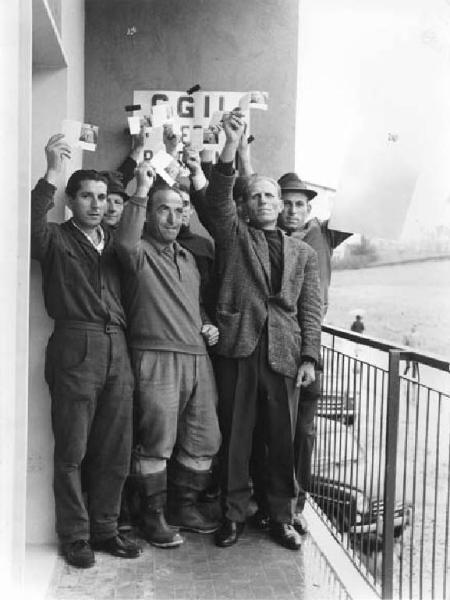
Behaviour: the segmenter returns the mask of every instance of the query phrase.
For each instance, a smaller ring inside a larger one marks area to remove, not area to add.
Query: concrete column
[[[30,131],[31,75],[31,0],[22,0],[13,3],[2,0],[0,4],[0,77],[2,93],[0,104],[0,139],[0,160],[3,206],[2,232],[0,236],[0,353],[0,379],[1,383],[0,404],[0,559],[2,577],[2,589],[10,597],[15,597],[15,592],[22,579],[24,566],[27,410],[28,320],[29,259]]]

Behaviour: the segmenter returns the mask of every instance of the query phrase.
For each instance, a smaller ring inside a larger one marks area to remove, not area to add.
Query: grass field
[[[421,349],[450,359],[450,260],[442,260],[353,270],[335,271],[332,276],[327,323],[338,327],[349,328],[352,321],[351,309],[361,308],[367,311],[364,320],[367,334],[401,344],[403,335],[411,329],[412,325],[416,324]]]

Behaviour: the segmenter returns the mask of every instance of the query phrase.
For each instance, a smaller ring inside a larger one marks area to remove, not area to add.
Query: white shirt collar
[[[103,229],[100,225],[95,229],[99,235],[99,243],[95,244],[91,237],[84,232],[77,224],[72,218],[73,225],[82,233],[95,249],[100,255],[104,249],[105,243],[105,237]]]

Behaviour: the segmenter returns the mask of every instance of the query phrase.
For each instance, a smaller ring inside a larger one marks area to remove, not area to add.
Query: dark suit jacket
[[[319,359],[321,325],[321,305],[317,255],[307,244],[283,234],[283,273],[280,293],[273,294],[271,290],[269,250],[265,236],[262,231],[248,225],[238,218],[232,196],[234,176],[225,176],[216,167],[212,173],[203,208],[205,220],[216,243],[216,259],[218,264],[219,284],[216,318],[220,333],[220,337],[216,350],[217,354],[232,358],[247,357],[254,351],[267,321],[269,363],[273,370],[286,376],[296,377],[302,356]]]

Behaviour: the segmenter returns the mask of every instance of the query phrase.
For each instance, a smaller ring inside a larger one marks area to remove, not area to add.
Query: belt
[[[100,331],[109,334],[123,332],[123,327],[109,323],[101,323],[89,322],[70,320],[56,320],[55,323],[55,329],[74,329],[96,331]]]

